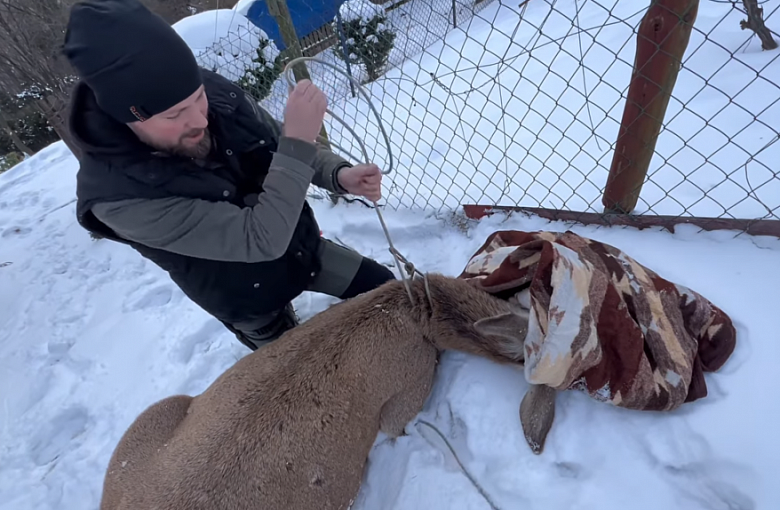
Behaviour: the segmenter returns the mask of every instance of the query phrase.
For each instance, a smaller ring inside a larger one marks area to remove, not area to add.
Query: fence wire
[[[602,201],[620,131],[634,64],[639,26],[651,3],[610,0],[405,0],[380,4],[366,0],[350,0],[341,7],[341,19],[302,39],[305,53],[346,67],[342,41],[346,41],[351,74],[365,86],[380,113],[390,138],[397,169],[385,178],[384,206],[390,208],[423,208],[437,211],[457,209],[466,204],[546,208],[572,219],[572,213],[604,213]],[[676,3],[700,4],[640,195],[632,212],[637,215],[780,221],[780,49],[762,50],[762,41],[746,24],[745,8],[761,8],[769,39],[780,40],[770,27],[780,25],[777,14],[780,2],[689,0]],[[308,68],[314,82],[329,96],[330,109],[352,124],[373,151],[373,161],[382,167],[389,160],[376,121],[363,99],[353,91],[347,79],[314,62]],[[238,81],[235,65],[256,54],[254,38],[248,45],[246,29],[225,34],[233,64],[218,64],[224,50],[208,50],[198,58]],[[246,79],[239,83],[280,120],[288,92],[282,78],[260,91]],[[380,70],[371,70],[359,54],[378,50],[377,28],[393,33],[390,52]],[[360,154],[358,144],[339,123],[326,118],[327,136],[354,154]],[[357,12],[362,14],[363,36],[348,27]],[[313,13],[329,0],[310,0]],[[367,22],[379,13],[381,26]],[[289,56],[283,51],[278,60],[281,66]]]

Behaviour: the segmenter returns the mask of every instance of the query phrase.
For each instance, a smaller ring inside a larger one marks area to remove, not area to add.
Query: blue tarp
[[[346,0],[286,0],[298,39],[305,37],[324,25],[333,21],[339,8]],[[265,0],[258,0],[249,7],[247,17],[252,23],[262,29],[274,42],[279,50],[283,50],[285,46],[275,19],[270,14]]]

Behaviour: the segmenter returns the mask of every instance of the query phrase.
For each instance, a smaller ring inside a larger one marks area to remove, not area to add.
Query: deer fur
[[[543,452],[546,439],[554,421],[557,390],[545,385],[531,385],[522,399],[520,407],[520,419],[526,441],[533,453],[538,455]],[[514,362],[523,363],[525,354],[523,348],[529,320],[529,312],[522,306],[522,296],[516,301],[508,300],[520,304],[520,308],[510,312],[479,320],[475,323],[475,327],[481,334],[499,336],[506,340],[504,354]]]
[[[531,385],[521,402],[520,411],[520,419],[526,440],[533,453],[541,454],[544,448],[545,442],[554,420],[555,412],[555,399],[558,393],[555,389],[545,385]]]
[[[101,510],[346,510],[358,492],[368,454],[380,430],[393,438],[401,435],[406,425],[421,411],[430,392],[439,350],[454,349],[490,358],[499,362],[515,362],[525,333],[512,335],[483,334],[474,323],[490,317],[503,316],[522,326],[513,313],[516,307],[464,281],[439,275],[428,275],[429,294],[422,279],[411,282],[415,302],[412,306],[402,282],[394,281],[368,293],[334,305],[237,362],[197,397],[176,395],[157,402],[140,414],[121,438],[111,458],[104,481]]]

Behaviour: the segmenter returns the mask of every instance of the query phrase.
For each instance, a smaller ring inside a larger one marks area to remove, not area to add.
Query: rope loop
[[[389,158],[389,164],[387,170],[382,174],[389,174],[393,168],[393,159],[390,141],[381,118],[370,97],[360,83],[338,66],[332,63],[321,60],[315,57],[299,57],[290,61],[283,70],[283,75],[291,91],[294,86],[293,66],[298,63],[307,62],[316,62],[331,68],[351,81],[367,102],[377,121],[385,142]],[[410,283],[404,271],[405,268],[409,273],[409,278],[413,277],[416,270],[412,264],[395,249],[389,231],[376,201],[374,201],[374,208],[378,216],[395,262],[412,304],[415,302]],[[356,157],[335,142],[327,141],[330,145],[334,146],[346,154],[354,161],[368,164],[370,160],[366,146],[362,138],[341,117],[330,110],[326,109],[327,113],[346,128],[358,143],[363,154],[363,159]],[[405,267],[401,267],[402,261]]]

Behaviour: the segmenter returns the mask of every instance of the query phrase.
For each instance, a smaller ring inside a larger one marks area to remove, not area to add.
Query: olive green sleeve
[[[239,207],[229,202],[203,200],[181,197],[158,199],[133,199],[98,204],[92,207],[93,214],[121,237],[147,246],[193,257],[215,260],[251,263],[277,259],[284,254],[290,243],[304,204],[309,185],[315,172],[311,165],[314,160],[316,149],[313,144],[294,139],[282,137],[264,184],[264,192],[258,196],[258,203],[252,207]]]
[[[338,184],[337,173],[342,168],[352,166],[348,161],[331,151],[321,144],[316,144],[317,150],[312,166],[315,172],[312,182],[314,185],[334,193],[344,194],[347,192]],[[278,121],[267,111],[256,103],[250,96],[246,95],[248,101],[252,107],[259,120],[270,127],[276,139],[280,139],[283,135],[283,124]]]

